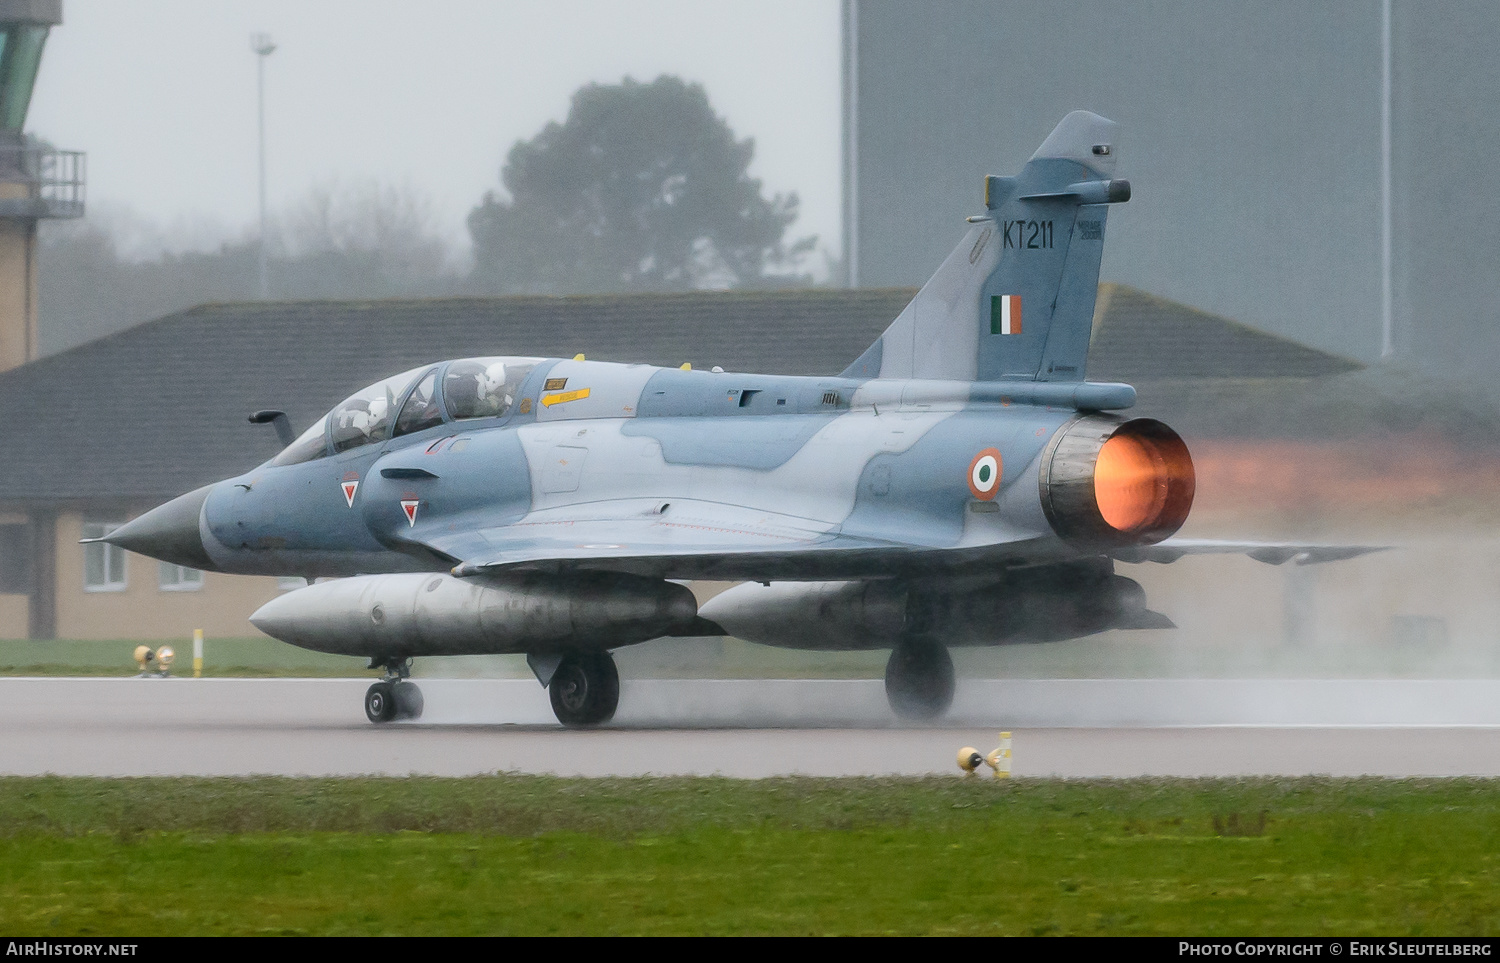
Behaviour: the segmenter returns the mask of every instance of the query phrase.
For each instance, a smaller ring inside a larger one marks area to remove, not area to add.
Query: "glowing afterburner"
[[[1040,477],[1042,504],[1056,533],[1072,542],[1103,546],[1147,545],[1171,536],[1185,522],[1192,504],[1196,480],[1191,457],[1181,438],[1167,425],[1149,418],[1124,421],[1094,414],[1079,419],[1056,435],[1043,456]]]

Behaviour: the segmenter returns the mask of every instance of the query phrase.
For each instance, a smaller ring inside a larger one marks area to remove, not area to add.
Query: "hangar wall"
[[[915,5],[888,0],[844,0],[846,236],[856,246],[857,286],[921,284],[962,235],[962,218],[982,205],[982,176],[1015,172],[1067,111],[1088,108],[1122,123],[1120,173],[1134,183],[1135,198],[1112,212],[1102,276],[1367,362],[1381,354],[1382,0],[1267,0],[1252,4],[1206,4],[1192,0],[1092,0],[1063,6],[1014,0],[941,0]],[[1500,130],[1490,101],[1500,85],[1500,5],[1481,0],[1392,0],[1392,194],[1393,300],[1397,353],[1427,367],[1471,374],[1491,371],[1500,340],[1492,306],[1500,301],[1500,239],[1490,227],[1500,213],[1500,196],[1484,187],[1500,170]]]

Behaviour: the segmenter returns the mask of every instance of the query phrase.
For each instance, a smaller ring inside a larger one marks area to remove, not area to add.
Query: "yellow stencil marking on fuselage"
[[[589,387],[556,394],[546,395],[542,398],[542,404],[547,407],[589,397],[590,393]]]

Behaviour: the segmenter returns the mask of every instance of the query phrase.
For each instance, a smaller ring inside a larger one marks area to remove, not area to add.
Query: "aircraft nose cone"
[[[204,549],[199,530],[200,513],[211,489],[211,485],[180,496],[123,525],[104,537],[103,541],[127,550],[171,563],[197,569],[216,571],[217,567]]]

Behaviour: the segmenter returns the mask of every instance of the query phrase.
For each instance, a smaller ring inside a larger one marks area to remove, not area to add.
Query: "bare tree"
[[[249,233],[202,250],[183,240],[181,223],[165,228],[128,210],[107,208],[79,222],[48,225],[42,236],[39,258],[39,327],[44,350],[50,352],[204,302],[255,299],[258,287],[257,244]],[[271,295],[278,299],[417,297],[455,293],[460,281],[450,245],[442,236],[431,200],[413,188],[368,182],[347,185],[334,181],[316,186],[272,221]]]

